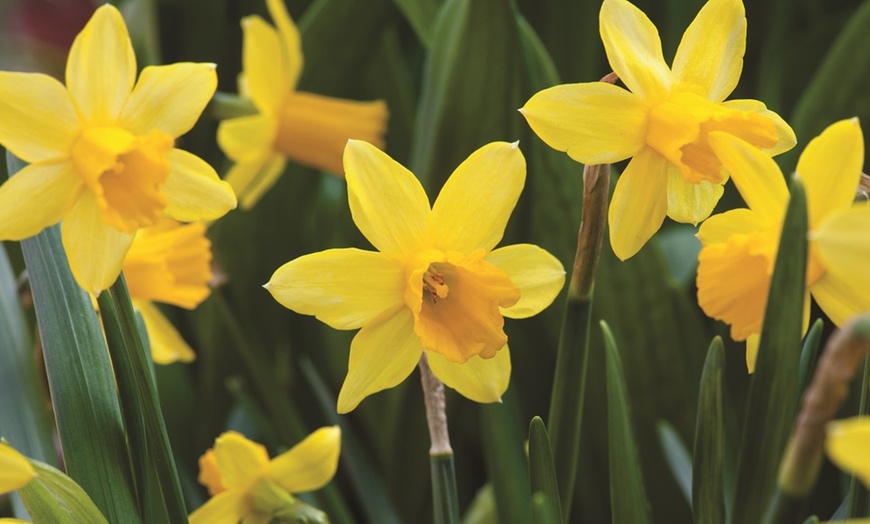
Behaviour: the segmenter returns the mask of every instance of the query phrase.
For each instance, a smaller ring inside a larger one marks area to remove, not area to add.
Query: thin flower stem
[[[459,512],[453,453],[450,443],[447,421],[444,387],[440,380],[433,374],[429,366],[425,351],[424,350],[418,365],[420,370],[427,418],[431,442],[430,451],[430,461],[433,493],[434,519],[436,524],[451,524],[459,522]]]
[[[236,95],[217,91],[203,113],[215,120],[222,120],[258,114],[257,108],[251,102]]]

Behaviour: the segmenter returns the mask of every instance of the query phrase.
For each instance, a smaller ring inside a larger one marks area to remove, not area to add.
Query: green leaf
[[[821,344],[821,340],[824,324],[821,319],[817,319],[813,324],[805,338],[801,353],[799,370],[800,376],[799,389],[801,396],[811,382],[815,369]]]
[[[460,523],[458,511],[459,504],[458,499],[454,466],[454,457],[453,453],[430,455],[430,464],[434,509],[434,524],[456,524]]]
[[[684,496],[688,502],[691,502],[692,496],[692,482],[693,475],[692,458],[676,429],[666,421],[662,420],[657,425],[659,440],[672,474],[676,480]]]
[[[849,480],[849,486],[847,498],[849,502],[847,517],[851,518],[857,518],[867,516],[870,509],[870,493],[858,477],[853,474]],[[870,357],[865,356],[862,376],[859,385],[861,393],[860,401],[857,416],[867,417],[870,412]]]
[[[737,486],[731,515],[733,522],[760,522],[776,485],[777,473],[792,427],[797,407],[802,315],[807,255],[807,214],[805,193],[799,177],[793,177],[790,186],[791,195],[782,231],[765,313],[755,371],[751,381],[746,415],[738,462]]]
[[[433,25],[439,9],[442,4],[442,0],[394,0],[395,5],[400,9],[411,25],[424,47],[430,47],[433,37],[434,29]]]
[[[488,476],[494,488],[496,507],[499,522],[523,524],[531,521],[532,511],[529,490],[529,470],[522,436],[524,432],[519,429],[521,417],[514,388],[508,388],[502,398],[502,403],[483,404],[479,406],[482,441],[486,443],[484,450]]]
[[[610,444],[609,452],[611,505],[614,523],[629,523],[642,524],[651,522],[634,434],[628,396],[621,361],[615,340],[606,322],[600,322],[605,342],[605,356],[607,391],[608,429]]]
[[[130,461],[113,372],[100,325],[89,296],[77,284],[73,278],[62,246],[59,226],[52,226],[35,236],[21,242],[25,262],[28,269],[51,395],[67,473],[87,492],[110,522],[135,522],[139,519],[129,467]],[[17,173],[25,164],[7,152],[8,173]]]
[[[562,522],[561,506],[555,468],[548,435],[543,420],[536,416],[531,421],[529,431],[529,467],[531,492],[533,496],[533,508],[534,522],[541,524],[545,522]],[[538,501],[544,504],[548,508],[538,508]]]
[[[83,489],[69,477],[55,468],[36,460],[29,460],[38,475],[23,488],[19,492],[34,522],[66,524],[89,523],[97,524],[108,523],[106,519]]]
[[[715,337],[709,347],[701,379],[694,443],[694,455],[692,479],[692,498],[694,521],[700,523],[723,524],[726,520],[724,493],[725,422],[724,418],[723,391],[725,371],[724,345],[721,338]]]

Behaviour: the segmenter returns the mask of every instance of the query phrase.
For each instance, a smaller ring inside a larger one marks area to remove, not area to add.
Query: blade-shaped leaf
[[[533,513],[535,522],[542,523],[550,519],[554,522],[562,522],[561,507],[554,463],[547,431],[542,419],[536,416],[531,420],[529,432],[529,467],[531,492],[533,496]],[[549,509],[538,509],[538,503],[539,499]],[[543,498],[537,496],[543,494]]]
[[[106,519],[83,489],[69,477],[60,471],[39,461],[29,461],[38,475],[19,492],[34,522],[56,523],[60,524],[91,523],[96,524],[107,523]]]
[[[671,472],[683,493],[687,501],[691,502],[693,477],[692,458],[689,452],[675,428],[666,421],[662,420],[657,425],[659,439],[666,459],[670,468]]]
[[[481,435],[485,443],[484,451],[488,475],[494,488],[497,514],[500,522],[511,523],[525,523],[531,521],[532,511],[529,490],[529,470],[522,436],[523,432],[518,429],[520,422],[519,407],[517,403],[516,393],[513,388],[508,388],[500,403],[485,404],[480,406]]]
[[[710,345],[701,378],[694,443],[694,453],[692,484],[692,498],[694,521],[700,523],[720,524],[725,522],[724,481],[725,429],[723,397],[724,373],[725,363],[724,346],[721,338],[715,337]]]

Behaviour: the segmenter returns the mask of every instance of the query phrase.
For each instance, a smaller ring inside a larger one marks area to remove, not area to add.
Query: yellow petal
[[[83,191],[84,185],[69,162],[42,165],[29,165],[12,177],[0,187],[0,240],[20,240],[37,234],[44,228],[58,223],[70,210]]]
[[[712,101],[719,102],[725,99],[737,85],[742,69],[746,43],[746,21],[744,8],[741,0],[710,0],[702,8],[684,34],[677,50],[673,64],[673,74],[679,80],[701,86],[705,95]]]
[[[217,461],[222,483],[228,489],[244,486],[261,475],[267,472],[269,457],[265,447],[248,439],[240,433],[233,431],[227,431],[218,437],[213,448]]]
[[[148,336],[153,363],[163,365],[178,362],[191,363],[195,358],[195,354],[175,328],[153,303],[146,301],[138,300],[133,302],[137,310],[141,313]]]
[[[90,192],[83,192],[75,205],[62,223],[62,242],[67,255],[72,273],[79,285],[86,291],[96,296],[114,283],[121,271],[124,258],[134,238],[133,234],[124,233],[104,223],[95,200]]]
[[[870,297],[867,293],[867,287],[859,288],[852,282],[829,272],[812,285],[811,292],[813,297],[820,307],[835,325],[840,326],[853,316],[862,312],[870,311]]]
[[[520,110],[535,133],[552,148],[566,152],[573,160],[590,165],[612,163],[631,157],[644,146],[647,127],[647,110],[642,99],[636,95],[612,84],[601,82],[559,85],[537,92]]]
[[[387,256],[404,260],[420,249],[430,209],[427,195],[419,182],[412,173],[374,146],[363,141],[349,140],[344,153],[344,165],[346,172],[349,205],[355,224],[372,245]]]
[[[657,98],[671,89],[672,82],[672,73],[663,59],[661,42],[656,28],[643,12],[626,0],[605,0],[600,11],[600,32],[609,63],[622,82],[634,93],[645,99]]]
[[[724,192],[723,184],[710,182],[705,180],[695,183],[688,182],[677,167],[669,164],[668,173],[667,191],[668,207],[667,215],[674,221],[696,225],[708,217]]]
[[[829,273],[833,273],[841,280],[849,282],[858,291],[863,289],[865,295],[870,297],[870,272],[868,264],[870,260],[870,227],[870,205],[863,203],[829,215],[815,231],[811,232],[811,238],[823,265]]]
[[[520,299],[510,308],[501,308],[501,313],[508,318],[528,318],[539,313],[551,304],[564,286],[565,278],[565,271],[560,261],[546,251],[537,246],[529,244],[517,244],[496,249],[486,256],[486,260],[507,274],[512,283],[520,289]]]
[[[273,459],[269,467],[270,475],[281,487],[290,493],[301,493],[319,489],[325,485],[332,479],[336,472],[340,453],[341,433],[339,426],[332,426],[320,428],[288,451]]]
[[[248,92],[254,105],[261,111],[267,113],[272,113],[279,107],[283,99],[291,90],[290,80],[280,67],[281,63],[282,49],[277,31],[259,16],[254,15],[246,17],[242,20],[243,40],[243,68],[247,83]]]
[[[202,63],[177,63],[172,65],[146,67],[142,72],[121,114],[121,125],[133,133],[139,135],[146,134],[152,130],[157,129],[177,138],[191,129],[212,97],[217,87],[217,77],[214,64]]]
[[[403,305],[395,309],[386,311],[364,326],[354,338],[351,345],[348,372],[339,394],[337,410],[340,414],[349,413],[366,397],[376,392],[396,386],[410,374],[417,364],[422,353],[420,342],[413,329],[414,317],[408,309]]]
[[[368,323],[384,311],[402,303],[405,281],[403,266],[377,252],[349,249],[333,249],[300,257],[280,267],[265,286],[276,300],[286,307],[301,314],[312,315],[336,329],[357,329]]]
[[[468,254],[477,249],[492,250],[499,242],[524,185],[526,172],[526,163],[517,143],[493,142],[478,149],[459,165],[446,182],[433,206],[429,223],[429,230],[434,247],[443,251],[454,250]]]
[[[106,125],[114,122],[120,114],[125,102],[133,87],[137,70],[135,55],[124,21],[119,11],[113,6],[106,4],[96,10],[89,22],[76,38],[71,47],[66,68],[66,85],[79,110],[89,123]]]
[[[667,212],[667,187],[669,163],[660,155],[651,148],[643,148],[630,162],[618,180],[614,191],[609,210],[609,224],[611,245],[617,257],[624,260],[634,255],[660,227]]]
[[[189,515],[189,520],[190,524],[237,524],[245,515],[248,511],[247,495],[244,491],[238,490],[229,490],[220,493],[209,500],[195,511]]]
[[[746,340],[746,352],[745,357],[748,373],[754,373],[757,357],[760,339],[760,334],[756,333],[748,336]]]
[[[167,155],[170,165],[169,176],[161,188],[168,200],[164,213],[177,221],[188,222],[205,221],[217,219],[236,207],[236,197],[230,185],[224,181],[220,180],[213,168],[200,158],[183,150],[174,149]]]
[[[727,242],[732,235],[748,235],[755,231],[771,226],[756,213],[749,209],[739,208],[709,217],[700,227],[697,236],[703,245]]]
[[[31,465],[25,457],[5,442],[0,442],[0,494],[4,494],[22,488],[36,476],[36,474]]]
[[[859,477],[866,487],[870,487],[870,417],[865,416],[833,421],[827,425],[826,451],[830,459],[840,468]]]
[[[796,144],[797,140],[794,131],[784,119],[775,112],[766,108],[765,104],[759,101],[750,99],[735,99],[722,102],[723,105],[732,109],[747,111],[752,111],[769,119],[774,123],[777,140],[776,145],[771,148],[761,148],[764,152],[771,156],[775,156],[792,149]]]
[[[300,35],[297,27],[289,15],[283,0],[266,0],[267,8],[278,30],[278,34],[281,40],[282,60],[282,70],[289,83],[289,88],[294,89],[298,81],[303,65],[303,58]]]
[[[767,222],[782,222],[788,198],[788,190],[782,175],[776,163],[766,154],[742,140],[726,133],[714,132],[709,135],[709,144],[730,175],[732,180],[749,207]]]
[[[262,158],[247,162],[235,164],[226,175],[226,182],[230,184],[234,191],[238,196],[241,208],[246,210],[254,207],[259,200],[278,180],[285,170],[286,166],[286,161],[284,157],[278,154],[269,154]]]
[[[810,228],[820,224],[824,217],[835,210],[844,209],[850,206],[855,197],[855,192],[859,182],[864,160],[864,148],[862,132],[857,118],[840,121],[830,126],[817,137],[808,143],[798,162],[796,172],[801,177],[807,196]]]
[[[30,73],[0,72],[0,143],[16,156],[29,163],[68,158],[70,148],[79,130],[78,116],[67,91],[61,83],[47,75]]]
[[[237,162],[249,162],[263,157],[272,151],[272,145],[276,136],[278,123],[276,118],[270,114],[256,114],[222,121],[218,127],[217,138],[219,146],[227,157]]]
[[[430,367],[435,375],[446,385],[454,389],[465,397],[476,402],[485,403],[499,402],[508,386],[511,372],[511,363],[508,345],[504,345],[493,358],[485,359],[475,356],[471,358],[463,364],[457,364],[434,352],[426,352]]]
[[[228,489],[222,483],[219,467],[216,456],[213,449],[208,449],[204,454],[200,456],[198,463],[200,470],[197,478],[198,482],[206,487],[210,495],[213,496]]]

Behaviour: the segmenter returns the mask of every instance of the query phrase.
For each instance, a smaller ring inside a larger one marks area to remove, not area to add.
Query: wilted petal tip
[[[510,144],[511,148],[511,149],[515,150],[518,149],[519,145],[519,140],[516,141]]]

